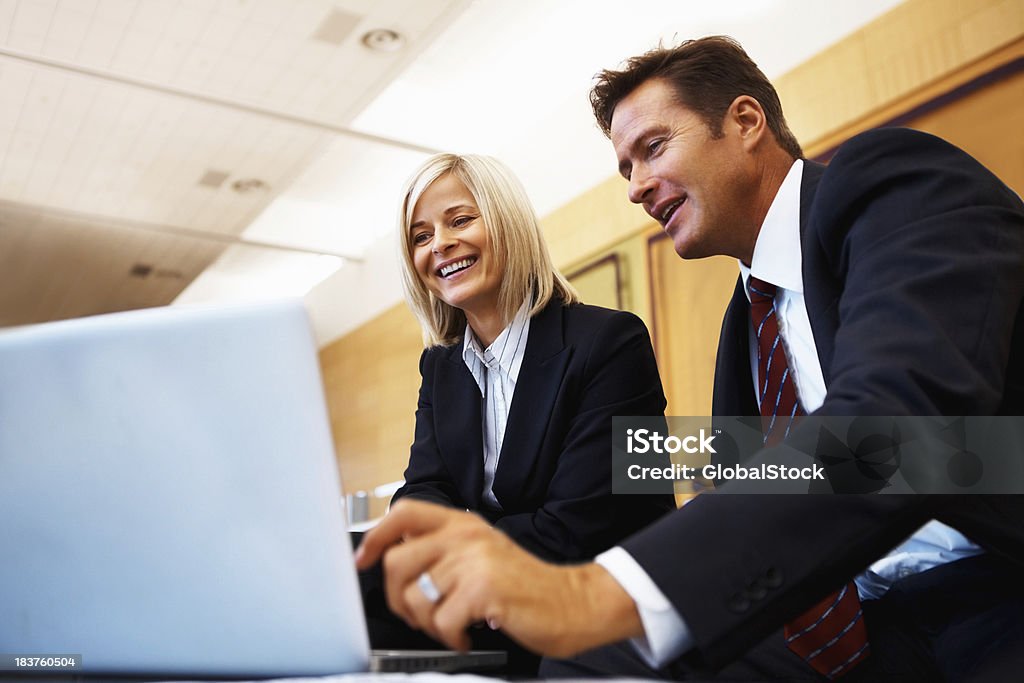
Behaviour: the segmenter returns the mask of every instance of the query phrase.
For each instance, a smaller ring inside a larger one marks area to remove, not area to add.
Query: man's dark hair
[[[623,70],[605,70],[599,73],[589,96],[596,120],[606,136],[610,137],[612,116],[618,104],[644,82],[653,79],[662,79],[673,88],[678,102],[700,116],[715,137],[722,135],[722,121],[731,103],[739,96],[746,95],[757,100],[765,112],[767,123],[779,145],[794,158],[803,158],[802,148],[786,123],[778,95],[771,83],[734,39],[724,36],[712,36],[694,40],[688,40],[675,47],[660,47],[628,60]]]

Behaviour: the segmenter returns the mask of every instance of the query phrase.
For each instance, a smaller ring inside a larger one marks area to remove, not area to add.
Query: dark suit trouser
[[[863,608],[872,650],[870,658],[841,680],[845,683],[865,683],[871,681],[972,681],[1000,683],[1019,679],[1024,671],[1024,568],[987,554],[950,563],[896,582],[882,599],[864,602]],[[814,681],[823,680],[785,646],[780,630],[747,653],[743,658],[714,673],[698,672],[679,662],[656,671],[645,665],[627,642],[585,653],[572,660],[543,660],[540,675],[546,678],[621,676],[685,680],[758,681],[801,680]]]

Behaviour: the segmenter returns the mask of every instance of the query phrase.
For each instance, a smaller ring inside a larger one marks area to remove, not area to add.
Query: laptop
[[[159,308],[38,325],[0,332],[0,660],[4,672],[34,673],[23,664],[64,664],[56,670],[78,675],[232,678],[310,676],[364,671],[481,668],[504,663],[505,653],[398,652],[384,658],[371,658],[314,341],[300,300],[224,308]]]

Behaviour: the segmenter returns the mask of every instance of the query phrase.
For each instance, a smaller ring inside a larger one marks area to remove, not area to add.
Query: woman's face
[[[465,312],[469,318],[490,316],[497,311],[498,294],[503,273],[494,262],[483,220],[472,194],[460,180],[451,174],[445,174],[437,179],[423,192],[413,210],[409,237],[415,269],[422,282],[437,298]]]

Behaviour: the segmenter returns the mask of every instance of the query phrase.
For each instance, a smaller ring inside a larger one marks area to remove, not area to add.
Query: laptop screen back
[[[312,675],[367,670],[368,645],[314,343],[301,302],[291,302],[222,309],[153,309],[22,328],[0,334],[0,615],[0,653],[81,654],[83,673],[242,676]]]

